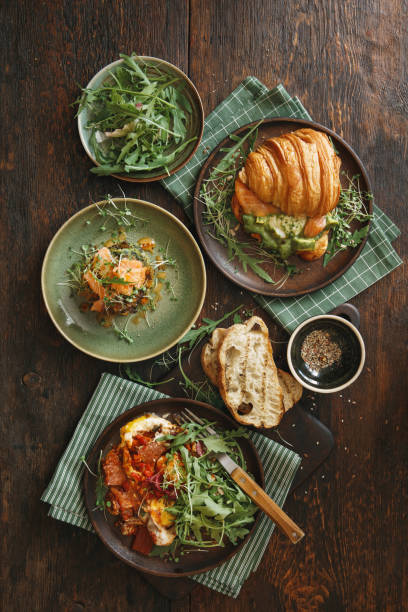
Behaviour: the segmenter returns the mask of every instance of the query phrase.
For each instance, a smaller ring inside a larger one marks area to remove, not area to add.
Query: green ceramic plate
[[[176,158],[170,165],[168,173],[172,174],[180,169],[189,161],[196,151],[201,140],[204,126],[204,112],[200,96],[194,85],[184,72],[177,67],[162,59],[146,56],[141,56],[133,59],[139,64],[156,67],[174,78],[178,78],[184,85],[183,93],[187,98],[191,106],[192,112],[187,130],[187,139],[196,137]],[[78,128],[81,141],[86,152],[95,165],[99,165],[95,158],[95,154],[90,139],[91,132],[85,128],[91,116],[89,109],[85,108],[78,116]],[[111,175],[117,178],[131,182],[147,182],[156,181],[167,177],[168,175],[162,167],[149,171],[118,174]],[[94,89],[100,87],[107,79],[111,79],[110,72],[123,63],[123,59],[119,59],[101,69],[91,80],[85,89]]]
[[[175,345],[191,327],[201,311],[206,291],[206,274],[203,258],[196,242],[185,226],[173,215],[152,203],[130,198],[114,198],[114,203],[123,210],[125,206],[134,214],[143,219],[134,227],[125,231],[130,242],[135,242],[140,238],[148,236],[154,239],[158,247],[168,248],[168,256],[176,260],[176,267],[167,267],[166,280],[170,281],[178,300],[172,300],[169,292],[163,291],[155,311],[148,314],[149,323],[143,318],[136,322],[133,316],[126,329],[134,341],[130,344],[118,336],[112,328],[104,328],[98,322],[94,312],[81,312],[79,306],[82,300],[66,285],[66,270],[81,258],[74,251],[80,252],[82,245],[91,244],[99,246],[111,238],[112,231],[118,228],[114,220],[106,220],[98,214],[98,210],[111,205],[106,201],[91,205],[77,213],[64,224],[51,241],[45,256],[42,269],[42,290],[45,303],[50,316],[60,333],[77,348],[94,357],[111,362],[136,362],[155,356]],[[116,316],[117,326],[122,328],[128,317]]]

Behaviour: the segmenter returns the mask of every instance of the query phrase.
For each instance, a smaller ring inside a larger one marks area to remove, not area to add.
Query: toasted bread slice
[[[261,428],[270,428],[278,425],[284,413],[282,392],[278,378],[277,369],[273,359],[272,350],[267,327],[261,318],[255,316],[251,318],[244,324],[238,324],[229,329],[219,347],[218,354],[219,367],[218,378],[220,392],[227,407],[238,422]]]
[[[217,356],[219,347],[228,330],[224,328],[216,328],[212,334],[210,340],[204,346],[201,353],[201,361],[202,367],[206,375],[215,386],[218,386],[218,361]]]
[[[300,399],[303,392],[303,388],[301,384],[290,374],[278,368],[278,377],[279,381],[283,394],[284,411],[286,412],[292,408]]]
[[[218,386],[219,373],[218,351],[221,343],[229,330],[224,328],[216,328],[209,341],[203,347],[201,355],[201,363],[204,371],[207,376],[214,385]],[[283,395],[283,404],[285,413],[291,409],[301,398],[304,389],[292,375],[278,368],[277,370],[279,383],[281,387]]]

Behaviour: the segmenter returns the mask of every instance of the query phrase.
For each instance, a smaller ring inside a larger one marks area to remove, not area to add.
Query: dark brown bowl
[[[221,149],[235,144],[228,136],[212,152],[200,172],[194,194],[194,213],[195,223],[200,240],[207,254],[216,267],[228,278],[238,285],[255,293],[276,297],[294,297],[313,292],[326,286],[341,276],[356,260],[364,247],[367,237],[355,248],[343,251],[337,255],[323,268],[323,258],[313,262],[308,262],[294,255],[290,258],[289,263],[295,265],[301,273],[288,278],[282,286],[267,283],[250,270],[244,271],[239,262],[230,259],[226,248],[211,236],[203,222],[204,205],[200,200],[199,195],[203,181],[208,178],[213,167],[217,165],[224,154]],[[263,120],[258,129],[257,146],[266,139],[305,127],[316,129],[329,135],[342,161],[341,171],[345,170],[350,177],[360,174],[359,184],[362,192],[371,192],[371,187],[367,173],[360,159],[351,147],[339,136],[331,130],[315,122],[290,118],[273,118]],[[281,269],[275,267],[272,262],[262,266],[278,284],[284,275]],[[253,240],[240,227],[235,236],[244,243]],[[235,131],[234,135],[241,135],[259,122],[253,122]],[[373,199],[367,197],[365,202],[368,212],[372,213]],[[351,227],[352,232],[364,225],[356,220]],[[343,175],[342,182],[346,182]]]
[[[102,511],[96,510],[95,479],[86,469],[84,475],[84,485],[85,501],[91,522],[96,532],[106,547],[120,559],[129,565],[143,572],[164,577],[178,577],[192,575],[204,572],[219,566],[237,553],[251,536],[261,516],[260,511],[256,514],[254,523],[246,537],[237,545],[227,544],[222,548],[208,549],[204,552],[193,552],[181,557],[179,562],[165,561],[157,557],[149,557],[132,550],[130,546],[132,538],[122,535],[114,525],[116,518],[106,512],[106,519]],[[151,401],[132,408],[120,416],[107,427],[97,440],[87,459],[90,469],[96,473],[97,466],[101,451],[103,456],[120,441],[120,428],[129,421],[147,412],[153,412],[161,416],[166,416],[179,413],[183,407],[187,407],[201,417],[216,423],[225,429],[237,429],[237,423],[217,409],[207,404],[193,400],[181,398],[170,398]],[[245,438],[241,438],[239,443],[246,461],[248,470],[254,477],[257,483],[264,488],[265,484],[262,464],[258,454],[252,442]]]
[[[182,79],[185,85],[184,94],[189,100],[192,110],[191,121],[186,139],[196,136],[196,140],[188,145],[186,149],[182,151],[170,166],[169,171],[170,175],[172,175],[188,163],[195,153],[200,143],[202,137],[204,126],[204,112],[200,96],[197,90],[192,82],[184,72],[172,64],[164,60],[158,58],[145,56],[135,58],[136,63],[141,62],[159,67],[162,71]],[[169,174],[158,168],[153,170],[136,173],[130,173],[112,174],[113,177],[129,182],[143,183],[157,181],[168,177]],[[78,116],[78,128],[81,141],[86,152],[95,165],[99,165],[95,158],[85,126],[88,111],[84,110]],[[108,77],[111,70],[122,63],[123,59],[119,59],[101,69],[91,80],[85,89],[90,89],[98,87]]]

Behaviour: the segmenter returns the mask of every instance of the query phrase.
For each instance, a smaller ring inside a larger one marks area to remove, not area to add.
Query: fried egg
[[[166,502],[164,498],[152,500],[149,505],[149,518],[147,524],[147,528],[154,542],[158,546],[166,546],[171,544],[174,540],[176,536],[176,531],[174,525],[175,517],[166,510],[175,503],[173,502]]]
[[[166,502],[163,497],[158,499],[153,499],[150,503],[149,508],[149,512],[152,518],[156,524],[167,528],[173,525],[175,519],[174,515],[167,511],[167,507],[168,508],[174,505],[173,501]]]
[[[121,439],[123,443],[130,447],[132,446],[133,437],[138,434],[149,432],[156,430],[154,438],[155,439],[161,436],[174,432],[176,426],[166,419],[154,414],[145,414],[131,421],[121,428],[120,433]]]

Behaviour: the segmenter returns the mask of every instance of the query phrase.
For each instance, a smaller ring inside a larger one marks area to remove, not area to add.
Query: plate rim
[[[167,216],[179,226],[189,239],[198,257],[203,278],[202,289],[199,304],[195,311],[190,325],[170,344],[160,350],[147,355],[141,358],[128,358],[124,359],[103,357],[92,351],[81,347],[76,341],[72,340],[66,332],[59,325],[51,311],[51,308],[46,293],[46,268],[54,245],[58,238],[70,224],[73,220],[78,218],[90,210],[108,202],[108,200],[103,200],[89,205],[76,212],[64,222],[54,235],[48,246],[43,259],[41,270],[41,287],[42,295],[48,314],[59,333],[72,345],[82,352],[90,356],[106,362],[115,363],[134,363],[146,360],[157,356],[173,347],[188,331],[197,319],[202,309],[205,300],[207,288],[207,277],[204,259],[199,246],[193,235],[185,225],[174,215],[157,204],[136,198],[127,198],[120,197],[111,199],[115,202],[130,202],[138,204],[142,204],[154,209]]]
[[[176,572],[164,573],[159,570],[151,570],[144,568],[140,568],[137,564],[125,559],[108,544],[93,519],[92,511],[86,491],[91,487],[89,481],[90,475],[88,470],[84,469],[82,480],[85,504],[90,521],[97,535],[104,546],[120,560],[130,566],[142,572],[157,576],[172,578],[179,578],[203,573],[222,565],[237,554],[245,544],[254,534],[255,528],[257,527],[262,516],[262,510],[257,511],[254,522],[249,532],[225,558],[220,562],[214,563],[203,569],[181,572]],[[223,412],[219,409],[209,404],[188,398],[172,397],[164,397],[134,406],[116,417],[101,433],[87,454],[86,460],[89,462],[89,458],[98,452],[98,448],[106,434],[114,431],[120,421],[125,420],[135,411],[140,409],[147,410],[158,404],[167,403],[171,405],[180,403],[187,404],[191,407],[210,409],[216,415],[221,416],[231,423],[232,428],[239,428],[239,424],[231,418],[231,416]],[[260,486],[265,489],[265,474],[263,464],[255,445],[251,439],[247,438],[250,447],[258,466],[260,472],[261,480]]]
[[[204,236],[205,230],[202,221],[202,216],[199,210],[200,203],[199,194],[204,176],[214,157],[221,148],[226,145],[230,138],[229,134],[213,149],[202,166],[195,185],[193,198],[194,222],[202,247],[212,262],[222,274],[234,283],[252,293],[281,299],[297,297],[312,293],[329,285],[345,273],[356,261],[365,245],[372,227],[372,221],[367,221],[370,227],[368,232],[349,261],[341,269],[328,279],[311,288],[300,291],[296,290],[283,294],[273,289],[274,285],[270,285],[264,281],[264,289],[250,288],[245,282],[238,279],[223,267],[212,253],[212,249],[208,248]],[[262,119],[262,124],[269,123],[291,123],[298,124],[323,131],[336,140],[347,150],[358,166],[366,183],[369,193],[373,194],[370,180],[364,165],[355,151],[342,137],[332,130],[314,121],[289,117],[274,117]],[[260,121],[254,121],[230,132],[235,135],[256,125]],[[368,204],[369,213],[373,214],[374,197],[371,197]]]
[[[205,121],[204,110],[201,98],[196,87],[186,73],[177,66],[161,58],[150,56],[136,56],[139,58],[149,61],[158,62],[165,65],[178,73],[188,84],[197,98],[199,113],[199,121],[200,127],[197,136],[197,140],[195,145],[189,156],[168,174],[165,172],[151,178],[140,178],[124,174],[116,174],[118,173],[108,175],[123,181],[138,183],[145,183],[158,181],[167,178],[177,172],[189,162],[195,154],[201,142],[203,134]],[[92,155],[85,137],[83,129],[80,120],[80,113],[78,113],[77,120],[77,126],[81,143],[85,151],[89,158],[95,166],[101,166]],[[103,74],[115,66],[123,63],[123,59],[119,58],[101,68],[97,73],[95,73],[84,89],[91,89],[95,81]]]

